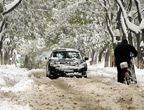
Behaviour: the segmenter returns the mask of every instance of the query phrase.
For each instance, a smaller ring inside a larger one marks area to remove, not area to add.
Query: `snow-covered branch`
[[[106,6],[103,4],[105,3],[99,0],[96,2],[106,10],[108,10]]]
[[[123,16],[121,14],[121,24],[123,31],[126,36],[126,38],[128,38],[128,34],[126,26],[124,20]]]
[[[0,42],[2,40],[2,36],[5,30],[3,29],[7,26],[6,25],[5,21],[2,22],[1,20],[0,25]]]
[[[128,28],[129,29],[133,32],[137,34],[141,32],[140,31],[139,26],[136,25],[129,21],[126,11],[123,6],[121,0],[117,0],[117,2],[122,11],[125,22]]]
[[[14,1],[7,5],[5,5],[5,10],[3,14],[6,14],[10,12],[11,11],[20,4],[22,0],[14,0]]]

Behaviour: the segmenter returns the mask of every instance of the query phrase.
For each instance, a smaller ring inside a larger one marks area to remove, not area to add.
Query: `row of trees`
[[[23,1],[19,0],[14,0],[15,6],[11,9],[12,11],[14,7],[18,6],[14,11],[11,12],[6,10],[1,12],[3,17],[6,25],[2,25],[1,29],[6,31],[1,31],[2,34],[4,32],[1,42],[0,50],[4,49],[5,63],[11,57],[14,50],[17,50],[18,53],[22,55],[28,55],[32,58],[32,61],[36,61],[39,59],[39,55],[44,51],[52,49],[54,47],[67,47],[79,49],[83,55],[89,56],[91,59],[91,65],[101,61],[105,57],[105,66],[112,66],[112,62],[114,58],[113,51],[118,42],[116,39],[118,38],[121,40],[125,38],[129,40],[130,44],[136,46],[139,53],[137,60],[137,65],[139,68],[143,68],[144,64],[142,57],[142,51],[144,40],[144,30],[141,30],[139,27],[143,19],[143,1],[137,0],[130,0],[126,1],[122,0],[79,0],[75,1],[71,0],[27,0]],[[21,2],[21,5],[17,5]],[[6,5],[2,5],[3,7]]]
[[[10,38],[14,40],[13,44],[17,45],[16,46],[16,51],[17,49],[19,53],[23,54],[28,54],[29,56],[33,55],[33,56],[37,57],[38,53],[46,49],[44,48],[38,48],[41,43],[41,47],[45,46],[47,48],[58,47],[56,46],[65,47],[70,47],[79,49],[83,54],[85,54],[89,52],[89,50],[95,50],[99,51],[104,42],[108,42],[104,40],[106,39],[101,39],[101,37],[105,38],[104,34],[102,30],[102,27],[98,27],[97,24],[98,21],[95,13],[94,13],[97,9],[95,8],[95,4],[90,5],[88,1],[61,1],[57,0],[53,1],[54,0],[50,1],[45,0],[39,1],[34,2],[30,0],[31,1],[23,1],[17,9],[13,12],[8,15],[8,20],[10,23],[9,28],[8,26],[6,38],[10,39]],[[35,43],[35,45],[30,42],[34,41],[35,39],[35,42],[41,42],[39,43]],[[102,33],[100,38],[98,33]],[[10,46],[6,45],[7,48],[12,46]],[[15,17],[10,17],[14,15],[15,13]],[[16,21],[16,17],[18,18]],[[34,52],[34,50],[36,51],[38,52]],[[32,54],[35,53],[35,55]]]
[[[144,68],[143,50],[144,44],[143,46],[144,40],[144,28],[142,27],[144,24],[142,23],[143,17],[143,6],[142,8],[143,1],[137,0],[128,0],[130,1],[118,0],[113,1],[105,0],[99,0],[98,4],[99,3],[102,7],[103,5],[103,9],[106,14],[105,15],[105,19],[106,25],[112,40],[113,48],[114,49],[116,45],[115,41],[115,37],[116,38],[120,37],[121,41],[123,39],[128,39],[129,43],[136,47],[138,51],[137,64],[138,68]]]

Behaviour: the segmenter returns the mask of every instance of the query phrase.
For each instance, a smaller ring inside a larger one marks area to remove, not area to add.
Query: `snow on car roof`
[[[76,49],[68,48],[61,48],[53,50],[54,51],[73,51],[80,52]]]

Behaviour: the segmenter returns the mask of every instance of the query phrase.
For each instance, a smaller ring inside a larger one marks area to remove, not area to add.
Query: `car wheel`
[[[87,78],[87,73],[85,72],[83,72],[82,75],[84,78]]]
[[[46,65],[46,77],[49,77],[50,76],[50,72],[48,68],[48,65]]]
[[[53,79],[57,79],[59,76],[56,74],[54,74],[49,77],[49,78]]]
[[[46,67],[46,77],[49,77],[51,79],[55,79],[55,76],[51,74],[51,72],[48,67],[48,64]]]
[[[46,77],[53,78],[53,74],[52,76],[50,71],[47,71],[46,73]]]
[[[82,78],[82,76],[76,76],[76,78]]]
[[[49,70],[46,75],[46,77],[49,77],[51,79],[57,79],[59,77],[55,74],[51,74],[51,72]]]

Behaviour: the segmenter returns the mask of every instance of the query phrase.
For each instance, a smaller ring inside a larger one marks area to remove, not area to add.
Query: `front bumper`
[[[87,71],[87,66],[80,66],[76,67],[70,66],[49,66],[49,68],[52,74],[57,74],[64,75],[68,73],[82,73]]]

